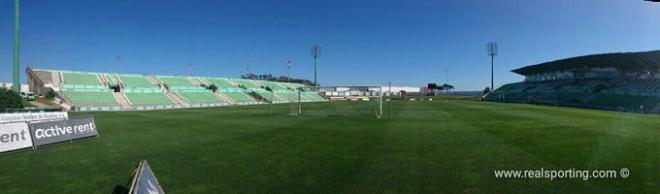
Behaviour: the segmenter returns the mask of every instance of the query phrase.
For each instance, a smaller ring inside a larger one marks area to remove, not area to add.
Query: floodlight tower
[[[494,90],[494,58],[497,54],[498,56],[498,48],[497,43],[493,42],[491,42],[487,44],[487,51],[489,56],[491,56],[491,86],[490,91]]]
[[[287,82],[290,82],[290,74],[291,64],[291,60],[288,60],[286,61],[287,65]]]
[[[312,55],[314,62],[314,85],[317,86],[318,84],[317,76],[318,62],[317,63],[319,56],[320,58],[321,49],[320,45],[313,45],[311,49]]]
[[[19,48],[20,44],[19,43],[19,32],[20,28],[19,17],[20,16],[19,11],[19,6],[20,0],[15,0],[14,7],[14,34],[13,55],[13,81],[12,90],[17,91],[15,92],[20,92],[20,75],[19,71],[20,67],[20,61],[19,56],[20,58]]]

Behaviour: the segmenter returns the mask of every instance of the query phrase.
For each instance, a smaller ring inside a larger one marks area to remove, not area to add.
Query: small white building
[[[0,88],[2,88],[11,89],[13,85],[12,83],[8,82],[0,82]],[[27,84],[21,84],[21,86],[20,91],[23,92],[29,92],[29,85]]]
[[[339,97],[362,96],[379,96],[380,92],[383,92],[383,95],[387,96],[391,95],[398,96],[403,92],[408,93],[417,93],[421,92],[421,87],[403,86],[349,86],[330,86],[328,87],[321,87],[320,90],[325,96],[332,97]]]

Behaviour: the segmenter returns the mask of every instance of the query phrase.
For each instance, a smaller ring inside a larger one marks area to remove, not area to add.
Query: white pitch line
[[[447,116],[451,116],[452,115],[444,111],[439,111],[442,113]]]

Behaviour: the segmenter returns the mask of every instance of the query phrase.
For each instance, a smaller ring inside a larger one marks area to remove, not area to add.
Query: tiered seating
[[[275,96],[270,93],[272,92],[270,92],[263,90],[256,90],[258,91],[253,91],[269,101],[273,102],[274,98],[275,100],[276,101],[280,99]]]
[[[101,83],[95,73],[86,73],[68,72],[64,72],[62,73],[64,81],[65,84],[74,85],[101,85]]]
[[[182,96],[186,98],[192,103],[218,103],[222,102],[221,100],[212,93],[208,91],[198,91],[194,92],[192,91],[188,91],[186,92],[179,92]]]
[[[130,88],[126,88],[122,91],[126,94],[132,105],[138,105],[142,106],[147,105],[168,105],[175,104],[173,100],[168,97],[164,92],[164,91],[159,88],[142,88],[136,89]]]
[[[61,88],[61,92],[68,99],[71,104],[78,106],[116,106],[118,104],[111,90],[100,83],[97,73],[91,73],[65,72],[62,73],[64,81]]]
[[[643,91],[647,91],[660,90],[660,79],[648,79],[630,78],[626,79],[626,80],[619,84],[619,87],[627,88],[629,89]]]
[[[254,99],[247,94],[241,91],[231,91],[227,92],[224,92],[222,93],[233,100],[233,101],[238,102],[245,102],[247,103],[256,102]]]
[[[273,90],[287,90],[289,89],[285,87],[276,82],[264,81],[260,81],[259,84],[264,87],[268,87],[272,89]]]
[[[257,86],[250,80],[240,79],[235,79],[237,80],[233,80],[235,81],[240,85],[241,85],[246,88],[250,89],[255,88],[261,88]]]
[[[502,86],[493,91],[487,96],[486,95],[486,100],[495,101],[503,101],[505,102],[518,101],[513,99],[519,99],[522,95],[522,91],[526,89],[525,88],[522,83],[511,83]]]
[[[640,112],[647,111],[660,102],[660,79],[650,79],[627,78],[618,80],[578,80],[574,81],[569,84],[558,84],[558,82],[531,82],[508,84],[499,88],[488,95],[485,99],[493,101],[514,102],[526,103],[530,102],[535,103],[547,103],[551,104],[571,106],[592,107],[606,109],[614,109],[626,111]]]
[[[184,87],[196,86],[185,77],[169,76],[160,76],[157,78],[161,80],[171,88]]]
[[[660,101],[660,98],[653,96],[639,96],[623,94],[616,94],[608,92],[605,92],[594,97],[589,103],[594,106],[601,108],[614,109],[619,109],[627,111],[639,112],[647,110],[654,106],[654,105]]]
[[[135,88],[153,88],[157,86],[153,84],[149,81],[144,76],[138,75],[119,75],[120,78],[126,87]]]
[[[70,86],[66,86],[61,89],[62,92],[68,99],[72,104],[80,106],[90,105],[103,106],[113,106],[118,104],[112,93],[108,89],[104,88],[67,88]]]
[[[226,79],[214,78],[207,78],[206,80],[211,83],[216,85],[219,88],[233,88],[238,87],[233,85]]]
[[[184,107],[199,107],[193,105],[210,106],[216,106],[224,104],[224,100],[228,98],[240,104],[254,104],[259,103],[260,96],[272,102],[279,103],[298,99],[298,89],[304,85],[298,84],[256,80],[196,77],[192,78],[181,76],[156,76],[153,81],[148,76],[124,74],[96,73],[44,70],[38,70],[38,77],[45,77],[39,80],[51,83],[58,82],[56,86],[66,102],[79,110],[114,110],[135,109],[139,110]],[[314,91],[303,91],[300,95],[303,102],[316,101],[326,100]],[[213,84],[218,87],[217,94],[203,86]],[[181,105],[179,106],[160,106],[162,105]]]
[[[173,90],[176,92],[187,99],[188,99],[188,101],[194,104],[216,103],[218,103],[223,102],[223,101],[212,93],[212,91],[204,89],[180,89],[176,90]]]
[[[205,88],[198,85],[193,84],[189,79],[185,77],[167,76],[162,76],[158,78],[168,85],[170,90],[174,92],[187,99],[190,103],[195,104],[200,104],[219,103],[224,102],[214,94],[213,92]],[[199,78],[212,83],[216,83],[212,81],[208,79]]]
[[[109,86],[116,86],[119,84],[115,81],[114,76],[113,76],[109,74],[101,74],[101,75],[107,82]]]
[[[156,85],[152,84],[147,78],[141,75],[136,75],[121,74],[119,77],[124,85],[123,91],[125,95],[130,101],[131,105],[138,106],[165,105],[171,105],[176,103],[160,88]]]

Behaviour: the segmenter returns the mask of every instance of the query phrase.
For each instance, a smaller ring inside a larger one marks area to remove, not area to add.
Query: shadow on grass
[[[122,185],[116,185],[112,193],[113,194],[128,194],[129,190],[129,189]]]

